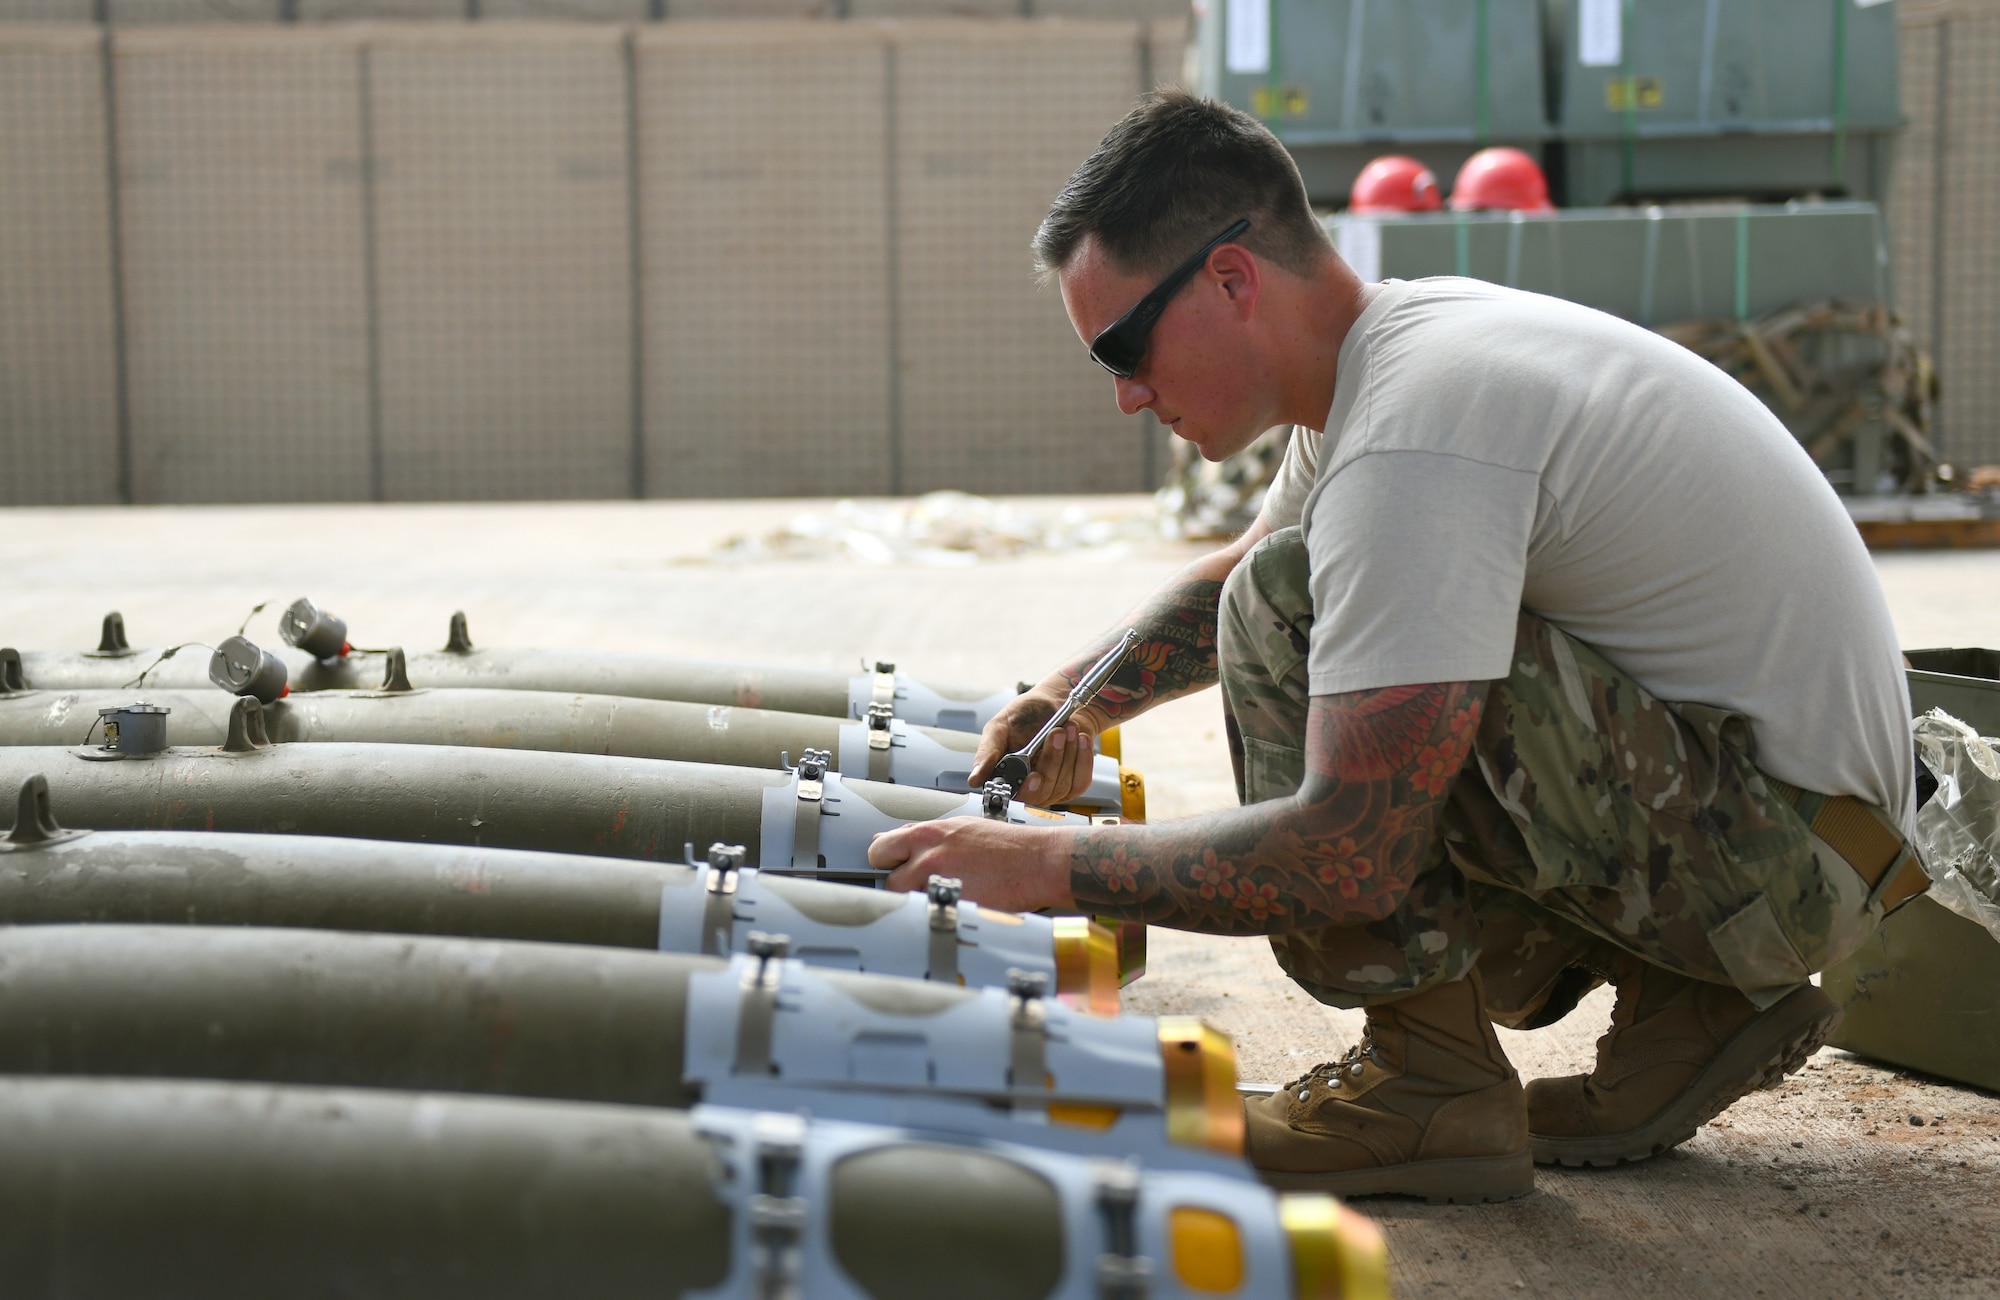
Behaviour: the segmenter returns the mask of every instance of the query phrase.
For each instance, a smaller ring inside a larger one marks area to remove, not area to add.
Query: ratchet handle
[[[1118,643],[1080,678],[1064,702],[1021,749],[1004,756],[996,766],[993,778],[1018,791],[1025,782],[1042,745],[1051,734],[1066,724],[1093,699],[1129,654],[1139,639],[1137,629],[1128,629]]]

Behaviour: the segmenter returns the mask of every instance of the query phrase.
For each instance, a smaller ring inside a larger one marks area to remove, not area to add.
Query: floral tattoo
[[[1391,914],[1409,888],[1435,836],[1447,797],[1471,752],[1489,684],[1482,682],[1393,687],[1312,698],[1308,709],[1304,782],[1298,794],[1161,827],[1127,826],[1078,831],[1071,853],[1070,884],[1076,903],[1084,910],[1148,923],[1225,935],[1255,935],[1373,921]]]
[[[1222,582],[1189,577],[1161,592],[1134,616],[1142,640],[1085,712],[1095,714],[1101,728],[1111,726],[1156,704],[1217,682],[1217,622]],[[1073,685],[1122,636],[1122,630],[1106,637],[1059,671]]]

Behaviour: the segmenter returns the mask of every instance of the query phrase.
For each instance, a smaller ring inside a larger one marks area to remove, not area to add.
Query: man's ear
[[[1211,253],[1203,270],[1220,288],[1233,313],[1245,319],[1251,314],[1261,293],[1262,283],[1261,268],[1256,257],[1239,244],[1224,244]]]

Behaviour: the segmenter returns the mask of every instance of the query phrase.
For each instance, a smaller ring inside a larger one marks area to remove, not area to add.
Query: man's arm
[[[1371,921],[1391,914],[1409,889],[1437,830],[1453,782],[1471,752],[1489,683],[1481,682],[1392,687],[1312,698],[1308,713],[1304,782],[1296,795],[1155,827],[1030,828],[965,817],[913,823],[876,837],[868,854],[874,866],[895,868],[889,888],[921,889],[931,873],[960,877],[967,897],[1006,911],[1070,906],[1097,914],[1217,934],[1251,935]]]
[[[1372,921],[1392,913],[1411,885],[1436,832],[1452,783],[1472,748],[1488,686],[1487,682],[1400,686],[1312,698],[1308,709],[1305,779],[1297,795],[1155,828],[1132,826],[1076,831],[1070,850],[1069,891],[1077,907],[1092,913],[1217,934],[1249,935]]]
[[[1045,802],[1060,802],[1089,785],[1093,737],[1157,704],[1215,683],[1217,676],[1216,631],[1221,587],[1246,552],[1273,530],[1261,517],[1233,543],[1188,565],[1117,625],[1000,712],[985,728],[970,779],[975,788],[988,778],[999,758],[1031,737],[1059,706],[1082,675],[1118,642],[1127,626],[1139,629],[1140,641],[1125,663],[1069,728],[1051,738],[1026,792]]]

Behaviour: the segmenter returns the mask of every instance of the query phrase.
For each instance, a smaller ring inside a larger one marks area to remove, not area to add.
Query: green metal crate
[[[1587,207],[1622,200],[1697,196],[1783,197],[1812,193],[1880,199],[1887,193],[1894,132],[1900,128],[1897,5],[1857,0],[1547,0],[1551,113],[1560,153],[1553,159],[1563,203]]]
[[[1843,1009],[1845,1017],[1829,1044],[1867,1056],[1980,1087],[2000,1090],[2000,943],[1978,925],[1923,897],[1890,916],[1858,952],[1822,973],[1822,987]],[[1907,652],[1912,708],[1918,715],[1938,706],[1988,736],[2000,735],[2000,653],[1990,649],[1934,649]]]
[[[1871,203],[1830,202],[1806,204],[1567,210],[1549,214],[1449,213],[1327,218],[1325,223],[1338,248],[1364,279],[1465,275],[1578,302],[1649,326],[1700,317],[1754,318],[1802,301],[1836,298],[1889,301],[1886,235],[1880,211]]]
[[[1538,151],[1548,128],[1539,0],[1209,0],[1196,36],[1200,91],[1262,118],[1294,154],[1315,204],[1344,205],[1355,174],[1371,158],[1393,151],[1414,155],[1431,167],[1447,187],[1466,156],[1488,144],[1507,143]],[[1261,50],[1262,59],[1240,57]]]

